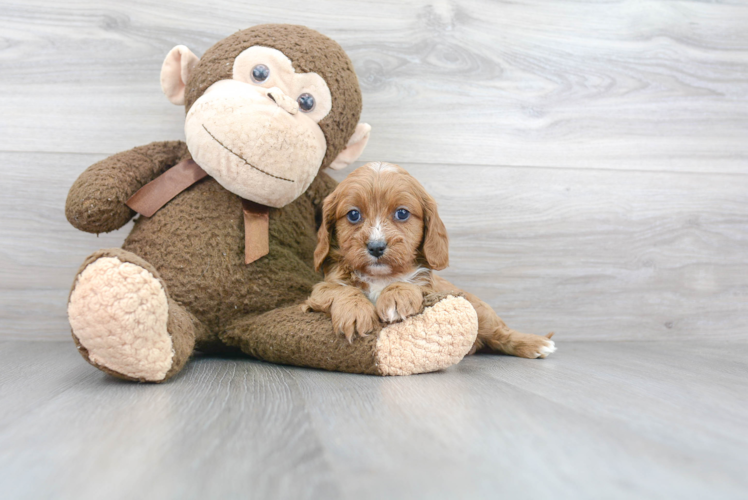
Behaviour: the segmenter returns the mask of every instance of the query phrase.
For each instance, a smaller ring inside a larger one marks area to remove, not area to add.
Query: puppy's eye
[[[355,210],[350,210],[347,214],[347,218],[349,222],[354,223],[354,224],[360,221],[361,217],[361,215],[359,211],[354,209]]]
[[[399,221],[405,221],[410,217],[410,213],[407,209],[401,208],[395,211],[395,219]]]
[[[252,68],[251,75],[253,81],[257,83],[261,83],[267,80],[269,76],[270,70],[266,65],[262,64],[258,64]]]
[[[302,112],[310,112],[314,109],[315,105],[315,99],[311,94],[307,93],[303,93],[298,97],[297,102]]]

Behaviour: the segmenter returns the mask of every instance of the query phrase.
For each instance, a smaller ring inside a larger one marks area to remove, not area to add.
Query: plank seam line
[[[622,173],[645,173],[678,174],[705,176],[728,176],[743,177],[748,176],[748,172],[727,172],[723,171],[701,172],[686,170],[677,170],[630,168],[579,167],[565,166],[514,165],[504,164],[483,164],[461,163],[437,163],[412,161],[402,162],[392,159],[386,160],[400,165],[407,169],[408,165],[419,166],[467,167],[488,168],[508,168],[583,171],[615,172]],[[100,156],[107,157],[122,151],[108,152],[87,152],[43,151],[11,150],[0,150],[0,154],[25,154],[58,155]],[[368,162],[358,160],[354,165],[359,166]]]

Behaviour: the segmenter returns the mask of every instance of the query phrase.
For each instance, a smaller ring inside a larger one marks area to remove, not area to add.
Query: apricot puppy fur
[[[448,236],[434,200],[414,177],[397,165],[380,162],[373,162],[356,169],[323,201],[323,216],[314,257],[316,269],[324,269],[325,280],[315,286],[303,308],[326,313],[331,317],[333,327],[351,342],[356,334],[363,336],[372,331],[380,321],[386,323],[400,321],[421,311],[425,295],[438,292],[459,292],[472,304],[478,314],[479,332],[471,353],[478,351],[495,351],[527,358],[544,358],[556,350],[551,335],[543,336],[518,332],[509,328],[487,304],[472,294],[463,291],[432,272],[448,267]]]

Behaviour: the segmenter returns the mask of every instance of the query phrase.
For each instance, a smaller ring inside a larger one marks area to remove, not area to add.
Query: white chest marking
[[[424,285],[428,283],[430,274],[430,270],[425,268],[418,268],[412,272],[401,275],[383,278],[361,275],[357,273],[358,278],[368,284],[368,289],[365,293],[369,300],[375,305],[382,291],[390,284],[400,282],[413,283],[417,285]]]
[[[376,280],[369,283],[369,291],[365,292],[370,301],[375,305],[377,301],[379,296],[385,287],[392,283],[388,280]]]

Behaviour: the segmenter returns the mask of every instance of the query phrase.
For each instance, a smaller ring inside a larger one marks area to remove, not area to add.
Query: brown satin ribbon
[[[180,193],[208,175],[194,160],[189,159],[181,162],[169,169],[164,173],[138,190],[134,195],[127,200],[126,205],[137,212],[146,217],[150,217]],[[248,200],[242,199],[242,203],[245,232],[245,263],[250,264],[269,253],[269,207]]]
[[[245,263],[248,264],[255,261],[269,253],[269,207],[244,199],[242,199],[245,233]]]
[[[186,159],[174,166],[152,181],[145,185],[126,201],[126,205],[146,217],[150,217],[177,195],[195,183],[208,175],[193,159]]]

